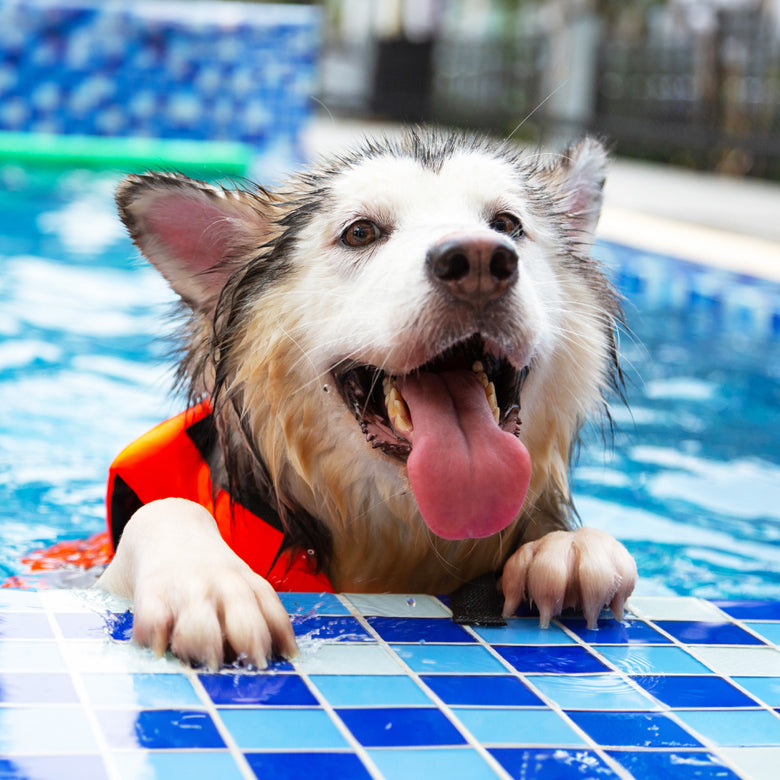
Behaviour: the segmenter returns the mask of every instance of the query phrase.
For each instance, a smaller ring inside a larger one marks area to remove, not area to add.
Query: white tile
[[[780,651],[770,647],[731,647],[709,646],[688,646],[689,652],[698,658],[715,671],[722,675],[731,676],[758,676],[765,677],[780,676]]]
[[[780,763],[780,747],[757,747],[755,748],[720,748],[719,753],[737,769],[743,776],[752,780],[776,780],[778,776],[778,767]]]
[[[79,640],[62,642],[62,651],[69,668],[74,671],[99,673],[108,672],[181,672],[184,667],[182,663],[169,654],[158,659],[149,649],[143,648],[131,642],[116,642],[108,640],[101,642]]]
[[[449,617],[450,613],[440,601],[432,596],[415,594],[346,594],[347,598],[360,613],[365,616],[372,616],[420,618],[430,618]]]
[[[690,620],[723,622],[728,619],[716,606],[702,599],[691,597],[644,597],[639,596],[630,598],[627,605],[630,610],[639,617],[651,620]]]

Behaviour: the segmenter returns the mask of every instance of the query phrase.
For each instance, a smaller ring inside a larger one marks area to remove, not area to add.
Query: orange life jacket
[[[221,488],[214,489],[210,469],[205,457],[207,451],[214,442],[214,430],[211,403],[204,401],[159,425],[132,443],[119,454],[110,468],[106,502],[107,506],[108,529],[115,550],[126,524],[134,512],[143,505],[161,498],[185,498],[200,504],[215,517],[220,533],[232,550],[279,591],[316,592],[333,591],[327,576],[316,570],[315,563],[306,551],[290,548],[282,550],[284,534],[279,516],[272,507],[259,500],[252,512]]]

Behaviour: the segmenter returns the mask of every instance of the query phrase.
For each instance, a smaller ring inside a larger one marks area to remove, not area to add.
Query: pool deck
[[[604,207],[598,230],[600,237],[642,249],[780,282],[780,184],[761,180],[736,178],[692,171],[675,167],[619,158],[613,161],[606,185]],[[310,124],[304,136],[304,147],[308,156],[340,150],[371,134],[397,135],[401,128],[394,124],[317,117]]]
[[[597,631],[589,631],[580,617],[559,620],[543,631],[534,617],[514,617],[506,627],[462,627],[453,623],[446,603],[429,596],[385,595],[282,594],[283,603],[291,615],[301,651],[293,662],[279,661],[263,672],[224,668],[219,674],[193,669],[168,656],[160,659],[128,642],[132,616],[90,592],[5,590],[0,590],[0,777],[42,780],[173,778],[205,779],[326,777],[399,779],[447,776],[450,780],[525,777],[582,777],[686,780],[694,778],[776,778],[780,744],[780,604],[706,601],[694,598],[634,598],[624,624],[603,615]]]

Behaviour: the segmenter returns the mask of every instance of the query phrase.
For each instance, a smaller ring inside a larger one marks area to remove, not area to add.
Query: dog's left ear
[[[241,191],[223,190],[178,174],[160,173],[127,176],[117,188],[116,199],[120,216],[138,248],[156,267],[185,302],[194,310],[209,314],[213,312],[221,291],[234,268],[236,259],[252,247],[264,244],[267,223],[263,215],[264,205],[256,195]]]
[[[600,215],[603,198],[603,192],[609,160],[609,156],[605,147],[595,139],[588,137],[564,151],[553,166],[548,172],[554,187],[559,192],[560,202],[572,228],[580,234],[580,240],[590,243]]]

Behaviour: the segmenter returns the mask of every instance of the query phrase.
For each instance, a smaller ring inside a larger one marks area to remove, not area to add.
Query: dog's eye
[[[381,232],[377,225],[368,220],[358,220],[350,225],[343,233],[341,239],[344,244],[350,247],[364,247],[373,243],[381,237]]]
[[[498,232],[509,236],[513,238],[517,238],[523,234],[523,229],[522,224],[518,218],[512,214],[507,212],[503,212],[496,215],[489,224],[490,228]]]

